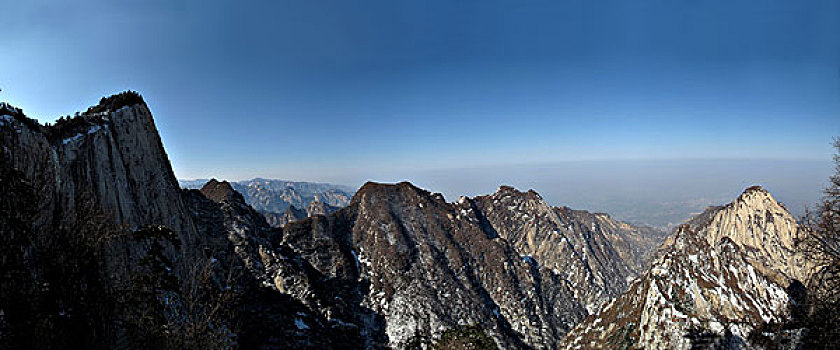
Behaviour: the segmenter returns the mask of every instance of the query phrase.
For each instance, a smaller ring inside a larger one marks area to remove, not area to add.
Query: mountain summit
[[[235,191],[229,182],[225,181],[218,181],[215,179],[211,179],[201,188],[200,192],[206,197],[216,202],[221,202],[225,200],[241,200],[244,204],[244,199],[241,194]]]
[[[709,245],[715,245],[726,237],[745,250],[746,256],[754,265],[784,274],[786,277],[804,281],[807,274],[807,265],[802,257],[796,251],[796,245],[802,233],[796,219],[788,211],[785,207],[775,200],[769,192],[759,186],[753,186],[748,188],[731,203],[721,207],[710,208],[698,217],[688,222],[691,229],[707,239]]]
[[[605,306],[598,314],[590,316],[575,328],[564,340],[564,348],[652,348],[687,349],[749,343],[758,337],[778,336],[758,330],[766,324],[782,322],[788,318],[797,302],[798,279],[806,275],[805,267],[793,249],[799,228],[792,216],[761,187],[750,187],[730,204],[711,208],[679,227],[663,246],[654,264],[632,284],[629,290]]]

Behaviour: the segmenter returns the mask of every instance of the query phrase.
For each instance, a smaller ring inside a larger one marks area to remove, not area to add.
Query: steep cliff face
[[[765,190],[751,187],[733,202],[725,206],[712,208],[677,229],[663,246],[660,256],[650,268],[632,284],[629,290],[604,307],[600,313],[588,317],[564,339],[564,348],[604,348],[691,349],[697,347],[749,348],[753,331],[764,324],[781,322],[787,319],[798,301],[795,297],[799,283],[790,276],[805,276],[804,265],[797,266],[800,258],[793,251],[794,239],[799,229],[792,217]]]
[[[61,344],[71,347],[119,347],[128,341],[138,346],[160,346],[165,328],[178,332],[192,326],[199,315],[180,308],[187,302],[196,300],[187,289],[191,285],[210,294],[220,291],[216,286],[195,282],[191,273],[203,261],[202,250],[217,247],[211,237],[199,235],[178,187],[148,108],[138,94],[129,92],[102,99],[100,104],[73,118],[62,118],[54,125],[42,125],[6,105],[0,106],[0,143],[3,151],[0,166],[21,178],[36,195],[32,213],[22,234],[27,236],[26,244],[11,245],[7,249],[26,251],[23,262],[30,267],[17,283],[4,278],[4,288],[19,288],[34,284],[41,287],[28,292],[34,311],[17,318],[13,323],[14,333],[2,335],[3,340],[12,340],[13,347],[49,348]],[[228,339],[222,317],[202,324],[216,329],[216,339]],[[26,337],[27,328],[43,334],[36,337]],[[191,337],[184,332],[180,341]],[[150,319],[158,323],[150,327]],[[0,181],[8,181],[5,174]]]
[[[133,227],[148,224],[168,225],[185,237],[194,237],[196,232],[179,195],[180,191],[148,107],[139,96],[132,92],[105,99],[85,113],[68,122],[51,126],[41,126],[20,116],[4,118],[1,126],[4,130],[0,141],[13,167],[23,172],[34,184],[41,194],[38,224],[44,225],[61,222],[65,217],[72,217],[80,201],[93,201],[112,215],[115,222]]]
[[[389,345],[405,346],[416,338],[427,337],[460,324],[481,324],[483,328],[500,329],[494,334],[502,344],[516,344],[516,338],[504,330],[498,310],[487,289],[476,276],[475,268],[500,277],[511,274],[518,279],[527,278],[527,269],[523,269],[516,256],[496,245],[475,225],[459,226],[454,220],[454,211],[443,201],[434,200],[429,194],[405,183],[398,185],[367,184],[359,190],[350,206],[328,217],[317,217],[288,225],[283,232],[283,243],[300,252],[320,271],[326,275],[347,280],[359,280],[362,305],[385,317],[383,324],[368,324],[364,327],[384,327]],[[468,261],[473,258],[466,250],[468,246],[487,250],[492,254],[493,262],[485,266],[476,261]],[[510,284],[499,283],[498,289],[520,294],[509,288]],[[500,270],[502,262],[510,266],[511,271]]]
[[[321,200],[317,198],[311,202],[307,208],[306,212],[308,217],[319,215],[327,215],[339,209],[338,207],[330,205],[320,201]]]
[[[272,212],[263,212],[263,214],[269,224],[273,227],[282,227],[288,223],[301,220],[308,217],[306,210],[300,209],[293,206],[289,206],[286,211],[281,214],[276,213]]]
[[[268,241],[269,228],[263,216],[246,204],[242,195],[234,190],[228,182],[224,181],[220,182],[213,179],[203,186],[199,192],[206,198],[217,204],[223,215],[222,232],[233,245],[234,251],[247,268],[260,280],[267,281],[271,279],[266,274],[266,269],[260,256],[260,250],[272,250]],[[211,229],[216,227],[207,227]]]
[[[126,93],[106,98],[82,115],[45,126],[25,117],[20,110],[4,104],[0,108],[0,137],[3,184],[20,181],[39,194],[30,208],[3,206],[14,217],[27,217],[12,234],[3,236],[15,246],[6,248],[26,253],[8,260],[26,268],[20,279],[4,279],[4,287],[21,289],[36,305],[30,313],[4,301],[0,307],[0,343],[13,345],[56,344],[71,340],[78,347],[168,347],[231,346],[266,349],[363,347],[362,338],[370,344],[383,343],[382,336],[371,330],[360,336],[361,320],[376,324],[377,316],[359,305],[356,280],[345,282],[324,276],[296,252],[282,245],[272,246],[270,239],[274,233],[261,215],[245,203],[244,199],[228,182],[211,181],[199,191],[179,189],[149,111],[139,94]],[[25,329],[46,330],[59,334],[39,339],[30,336]],[[34,328],[28,325],[35,317],[57,326]],[[103,220],[90,221],[90,213],[105,212]],[[100,309],[115,302],[118,310]],[[108,292],[92,300],[89,294]],[[20,293],[7,295],[16,301]]]

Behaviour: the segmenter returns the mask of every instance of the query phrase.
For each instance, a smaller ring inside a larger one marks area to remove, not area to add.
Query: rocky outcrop
[[[279,228],[290,222],[297,221],[301,220],[307,217],[306,211],[295,207],[291,205],[286,211],[281,214],[276,213],[272,212],[267,212],[263,211],[262,213],[266,220],[270,226]]]
[[[353,191],[342,186],[322,183],[300,182],[255,178],[256,179],[235,182],[231,182],[230,187],[243,195],[245,201],[264,215],[270,226],[275,227],[281,227],[288,223],[316,215],[327,215],[348,204]],[[199,189],[211,180],[178,180],[181,187],[191,189]]]
[[[271,227],[282,227],[288,223],[301,220],[310,217],[318,215],[324,216],[332,213],[338,210],[339,208],[315,200],[311,202],[305,210],[296,208],[295,206],[289,206],[283,214],[279,214],[271,212],[262,212]]]
[[[306,212],[308,217],[319,215],[327,215],[339,209],[338,207],[327,204],[320,201],[321,200],[317,198],[311,202],[307,208]]]
[[[184,312],[180,307],[193,297],[186,292],[193,267],[204,261],[202,249],[215,249],[219,245],[209,236],[199,234],[176,181],[149,110],[137,93],[127,92],[102,99],[99,104],[72,118],[62,118],[52,125],[42,125],[6,105],[0,108],[0,144],[3,152],[0,165],[23,179],[37,196],[32,198],[35,203],[24,232],[30,239],[26,246],[11,246],[6,249],[26,251],[25,263],[31,265],[23,284],[34,284],[42,287],[29,294],[35,312],[17,320],[16,329],[33,328],[27,316],[42,319],[41,332],[54,332],[52,336],[15,342],[18,346],[53,347],[57,344],[73,347],[120,347],[122,343],[137,341],[137,346],[153,346],[164,326],[174,330],[184,329],[199,314]],[[228,339],[223,330],[224,320],[214,319],[209,325],[218,331],[219,339]],[[146,321],[156,319],[159,323],[152,328]],[[3,287],[17,288],[18,282]]]
[[[799,228],[789,213],[762,188],[751,187],[729,205],[711,208],[678,228],[663,246],[655,263],[633,283],[628,291],[604,307],[600,313],[588,317],[565,338],[563,346],[568,349],[585,348],[691,349],[696,348],[749,348],[754,331],[763,325],[784,322],[801,300],[797,299],[802,285],[795,278],[804,275],[805,271],[793,249]]]

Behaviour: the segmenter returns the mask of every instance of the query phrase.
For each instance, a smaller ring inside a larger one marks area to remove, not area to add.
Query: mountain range
[[[164,348],[234,348],[277,349],[316,348],[570,348],[755,348],[771,340],[795,343],[802,329],[771,331],[767,326],[794,317],[809,266],[795,247],[802,230],[794,217],[763,188],[750,187],[730,204],[709,209],[670,232],[625,223],[605,214],[549,205],[537,192],[503,186],[491,194],[452,200],[405,182],[395,184],[367,183],[356,191],[331,185],[258,179],[241,182],[176,180],[148,106],[138,93],[127,92],[103,99],[81,115],[43,126],[9,104],[0,104],[1,188],[8,196],[1,201],[3,289],[0,293],[0,343],[3,347]]]
[[[232,188],[242,194],[247,204],[263,213],[271,226],[280,227],[289,222],[298,220],[315,215],[322,215],[333,212],[339,208],[348,205],[352,196],[355,191],[346,186],[321,183],[255,178],[254,179],[235,182],[230,182]],[[190,189],[199,189],[211,180],[205,179],[197,179],[195,180],[179,180],[180,187]]]

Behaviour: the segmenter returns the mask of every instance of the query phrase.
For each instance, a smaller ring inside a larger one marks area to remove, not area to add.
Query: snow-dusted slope
[[[728,238],[741,247],[747,247],[745,254],[753,263],[801,281],[805,279],[806,265],[805,259],[798,253],[795,246],[801,232],[795,218],[763,188],[756,186],[749,188],[734,201],[722,207],[710,208],[706,213],[687,223],[711,244],[715,244],[724,238]]]
[[[620,225],[605,216],[550,207],[534,191],[522,192],[506,186],[489,196],[472,199],[464,197],[453,203],[447,203],[440,194],[433,194],[406,183],[391,185],[368,183],[359,190],[349,206],[325,217],[316,217],[287,225],[283,228],[282,243],[299,252],[321,272],[334,278],[358,281],[364,292],[361,305],[381,316],[381,324],[367,323],[358,326],[375,335],[377,328],[385,332],[389,346],[401,348],[420,339],[434,339],[448,330],[471,325],[483,330],[504,348],[553,348],[571,328],[599,304],[623,291],[627,277],[632,275],[634,263],[622,261],[613,236],[624,236],[626,232],[609,230]]]
[[[784,321],[787,317],[794,302],[786,291],[795,281],[789,277],[805,276],[805,267],[797,264],[800,258],[793,251],[798,227],[790,214],[763,189],[754,187],[747,190],[733,202],[725,206],[712,208],[676,230],[663,247],[651,268],[633,282],[629,290],[603,308],[600,313],[587,318],[565,337],[563,347],[568,349],[595,348],[690,349],[697,346],[725,345],[736,348],[747,348],[751,332],[764,323]]]
[[[479,216],[486,220],[494,232],[512,244],[520,255],[530,257],[557,276],[575,285],[573,299],[585,307],[588,313],[596,312],[600,306],[626,290],[630,279],[638,275],[643,269],[647,253],[653,251],[664,240],[664,235],[652,229],[633,226],[613,219],[605,214],[595,214],[565,207],[559,208],[548,205],[539,194],[533,191],[521,192],[511,187],[503,186],[492,195],[462,199],[460,206],[467,210],[474,205]]]

